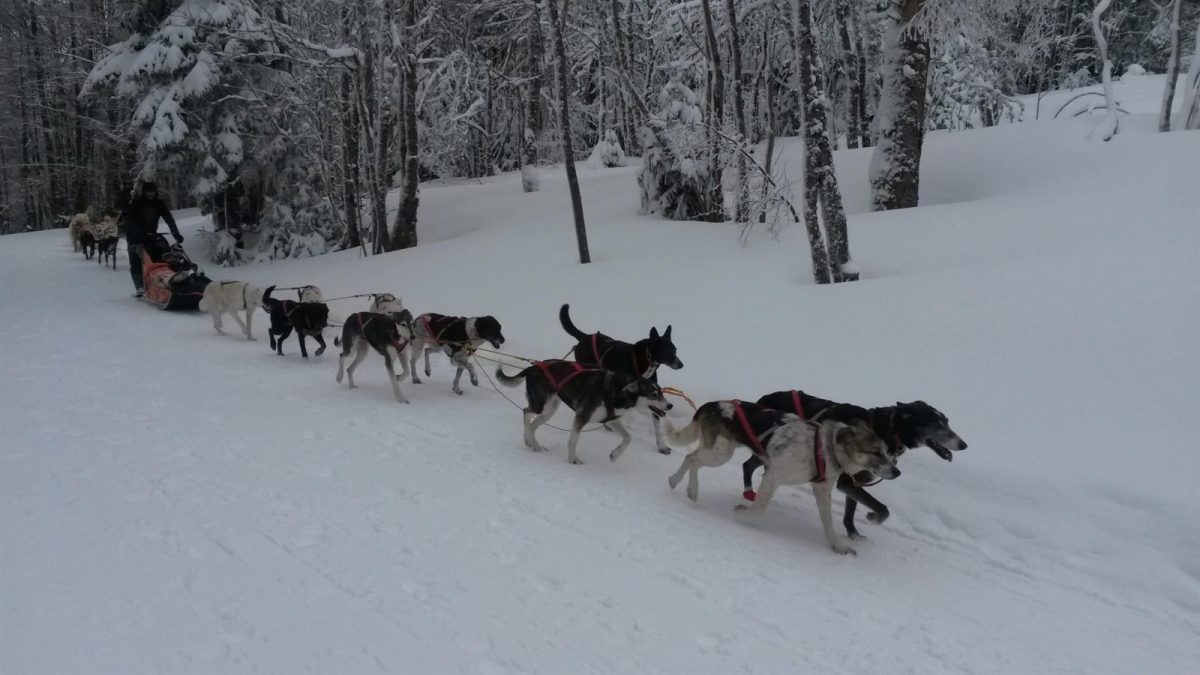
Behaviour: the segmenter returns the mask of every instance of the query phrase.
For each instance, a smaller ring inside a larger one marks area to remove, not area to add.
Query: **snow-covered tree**
[[[106,89],[137,102],[131,122],[139,147],[138,177],[149,179],[174,176],[190,180],[190,191],[199,200],[211,198],[235,180],[247,152],[242,128],[248,123],[247,111],[261,102],[259,92],[274,87],[269,81],[278,75],[266,65],[276,49],[265,21],[251,3],[243,0],[185,0],[150,32],[139,31],[109,48],[109,53],[94,66],[82,89],[81,98]]]
[[[1103,141],[1108,141],[1119,132],[1119,112],[1112,85],[1112,63],[1108,55],[1106,38],[1101,23],[1101,18],[1111,4],[1111,0],[1099,0],[1091,13],[1091,20],[1096,41],[1099,60],[1101,64],[1101,76],[1107,111],[1105,119],[1095,133]]]
[[[605,132],[604,138],[593,149],[589,157],[588,164],[595,168],[608,168],[625,166],[626,157],[614,130],[610,129]]]
[[[707,155],[710,147],[705,136],[699,98],[690,88],[679,82],[671,82],[663,87],[660,96],[660,108],[649,126],[642,129],[642,168],[637,179],[641,190],[641,212],[648,214],[656,214],[676,220],[702,219],[715,206],[711,203],[715,181]]]
[[[930,53],[929,44],[921,26],[913,24],[913,19],[922,8],[926,0],[888,0],[886,15],[888,28],[884,38],[882,72],[882,89],[875,117],[877,145],[871,159],[870,174],[873,210],[885,210],[917,206],[919,197],[919,174],[925,127],[926,87]]]
[[[1182,104],[1173,124],[1173,130],[1187,130],[1200,129],[1200,21],[1198,21],[1194,41],[1195,45],[1188,70],[1184,78],[1182,94]]]

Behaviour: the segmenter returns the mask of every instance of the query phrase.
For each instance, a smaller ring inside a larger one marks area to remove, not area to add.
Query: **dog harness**
[[[647,377],[651,367],[655,365],[647,354],[646,358],[647,364],[643,369],[639,364],[639,351],[635,344],[633,347],[631,357],[633,369],[633,374],[638,377]],[[604,365],[604,358],[612,348],[612,346],[602,354],[598,348],[598,341],[599,333],[594,333],[590,335],[594,359],[597,365],[603,367]]]
[[[382,315],[377,313],[367,312],[359,312],[354,315],[359,327],[359,331],[365,336],[365,326],[368,325],[377,318]],[[399,338],[391,343],[395,346],[398,352],[403,352],[410,342],[408,339]],[[363,314],[369,314],[370,317],[364,321]]]
[[[765,458],[767,454],[760,438],[754,431],[745,412],[741,401],[736,399],[731,401],[734,407],[735,414],[745,434],[752,444],[752,450],[758,455]],[[826,454],[821,433],[822,429],[820,425],[810,422],[814,429],[814,459],[816,467],[816,475],[810,482],[819,483],[826,481]],[[754,490],[748,490],[742,494],[750,501],[754,501]],[[774,427],[762,435],[768,436],[775,431]],[[799,399],[793,391],[794,402]]]
[[[731,401],[735,411],[735,415],[740,423],[745,434],[752,444],[752,450],[759,456],[766,457],[766,452],[761,440],[754,431],[746,415],[741,401],[735,399]]]
[[[566,384],[580,374],[595,369],[588,369],[576,362],[562,361],[540,361],[533,363],[545,374],[555,392],[560,392]],[[551,366],[559,363],[571,365],[573,371],[560,380],[556,378],[551,369]]]
[[[453,344],[465,344],[470,341],[468,336],[467,342],[455,342],[444,340],[441,336],[456,323],[462,320],[465,325],[465,319],[461,317],[450,317],[442,315],[424,314],[418,318],[434,345]],[[439,330],[434,330],[435,326],[440,326]]]
[[[796,414],[802,419],[806,419],[801,399],[799,390],[791,390],[791,397]]]
[[[826,460],[822,437],[822,428],[820,424],[812,424],[814,431],[814,457],[816,468],[816,475],[811,482],[820,483],[826,481]]]

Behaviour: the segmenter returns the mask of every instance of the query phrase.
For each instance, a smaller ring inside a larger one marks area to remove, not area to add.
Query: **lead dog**
[[[888,445],[889,453],[897,458],[908,449],[927,445],[946,461],[953,460],[952,451],[966,450],[967,444],[949,426],[947,417],[937,409],[922,401],[868,409],[856,405],[840,403],[817,397],[797,390],[775,392],[761,397],[757,404],[768,408],[795,414],[802,418],[816,420],[834,420],[849,424],[868,424]],[[846,506],[842,523],[852,540],[861,537],[854,524],[857,504],[861,502],[872,510],[867,517],[869,521],[881,525],[890,515],[888,507],[865,491],[861,483],[871,479],[869,475],[858,476],[844,475],[839,478],[838,489],[846,495]],[[743,465],[744,497],[755,502],[755,494],[751,487],[753,474],[763,463],[758,457],[752,456]]]
[[[895,466],[896,457],[888,452],[886,443],[868,427],[844,424],[834,420],[817,422],[794,419],[775,430],[772,439],[765,448],[768,468],[761,479],[758,499],[751,505],[739,505],[736,509],[758,515],[765,511],[779,487],[811,483],[826,541],[834,551],[840,554],[856,554],[854,548],[834,532],[832,514],[832,494],[834,487],[843,476],[866,470],[885,479],[897,478],[901,473]]]
[[[497,349],[505,342],[500,324],[493,316],[471,317],[461,317],[427,313],[416,318],[413,325],[414,333],[410,360],[412,380],[416,385],[422,382],[416,372],[416,361],[420,355],[424,354],[424,374],[431,377],[430,354],[438,350],[443,351],[457,368],[453,383],[453,392],[459,395],[464,394],[459,384],[462,373],[466,371],[473,386],[479,386],[478,377],[469,359],[473,351],[487,342]]]
[[[528,405],[523,412],[525,446],[535,451],[545,451],[535,437],[536,430],[552,416],[561,400],[575,413],[568,444],[568,459],[571,464],[583,464],[577,454],[578,438],[584,426],[593,421],[604,423],[621,437],[620,443],[610,452],[610,460],[615,462],[629,445],[631,436],[619,420],[623,414],[643,405],[657,419],[670,409],[659,386],[647,379],[619,372],[585,367],[577,363],[561,360],[535,362],[513,377],[505,374],[502,366],[497,366],[496,377],[504,385],[514,387],[525,381]]]
[[[413,321],[411,313],[401,309],[397,314],[368,312],[355,313],[346,319],[340,340],[335,337],[335,344],[342,347],[336,381],[341,384],[345,372],[350,390],[356,387],[353,377],[354,371],[366,356],[369,349],[373,349],[383,357],[395,398],[402,403],[409,403],[400,390],[399,381],[410,374],[409,364],[405,357],[405,352],[413,336]],[[401,376],[396,376],[394,364],[398,359],[404,370]],[[354,358],[348,367],[344,367],[346,358],[354,352]]]
[[[656,327],[652,327],[648,337],[632,344],[615,339],[601,333],[586,334],[575,326],[569,317],[569,304],[564,304],[560,309],[560,322],[565,331],[578,341],[573,351],[577,362],[586,366],[596,366],[640,377],[646,377],[657,385],[657,370],[660,364],[677,370],[683,367],[671,338],[672,329],[671,325],[660,335]],[[656,416],[653,424],[657,450],[663,454],[670,454],[671,449],[663,440],[659,420]]]
[[[697,410],[691,423],[682,430],[676,430],[669,420],[665,422],[667,435],[673,442],[688,444],[699,441],[697,448],[686,457],[678,470],[667,481],[673,490],[687,473],[689,480],[686,494],[694,501],[698,498],[698,472],[701,467],[717,467],[728,462],[737,446],[748,447],[767,464],[768,470],[760,487],[763,496],[751,507],[756,514],[765,510],[778,486],[812,482],[825,536],[831,547],[839,553],[853,553],[853,549],[834,534],[832,527],[831,492],[841,474],[867,471],[888,479],[897,477],[900,473],[883,440],[866,425],[846,425],[837,421],[808,422],[794,415],[735,400],[707,402]]]
[[[240,281],[214,281],[207,285],[198,308],[211,314],[214,329],[224,336],[222,314],[228,314],[233,317],[247,340],[254,341],[252,330],[252,320],[255,310],[259,306],[264,294],[260,289],[255,286]],[[245,321],[243,322],[238,312],[245,312]]]
[[[271,324],[269,331],[270,346],[278,355],[283,356],[283,341],[295,330],[298,335],[302,357],[308,359],[305,337],[311,337],[320,345],[315,355],[319,356],[325,351],[326,346],[322,333],[328,322],[328,306],[320,302],[299,302],[272,298],[271,294],[276,286],[269,286],[264,293],[260,304],[269,312]]]

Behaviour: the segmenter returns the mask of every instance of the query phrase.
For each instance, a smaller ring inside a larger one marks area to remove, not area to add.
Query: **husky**
[[[849,424],[860,423],[869,425],[887,444],[889,453],[897,458],[909,449],[927,445],[944,460],[952,462],[954,452],[965,450],[968,444],[952,430],[945,414],[923,401],[904,403],[898,402],[893,406],[867,409],[851,404],[838,403],[796,390],[787,390],[766,395],[757,400],[760,406],[793,413],[802,418],[816,420],[834,420]],[[839,478],[838,489],[846,495],[846,506],[842,523],[851,539],[862,538],[854,524],[857,503],[863,503],[871,509],[867,519],[876,524],[882,524],[890,515],[888,507],[865,491],[863,484],[874,478],[868,474],[852,475],[844,474]],[[743,465],[743,496],[754,502],[757,496],[751,487],[753,474],[764,463],[756,456],[751,456]]]
[[[564,304],[560,309],[560,322],[565,331],[578,341],[574,349],[575,360],[584,366],[595,366],[639,377],[645,377],[657,384],[657,369],[661,364],[676,370],[683,368],[683,363],[678,357],[671,336],[672,328],[669,324],[661,335],[656,327],[652,327],[648,337],[632,344],[617,340],[601,333],[586,334],[574,325],[569,315],[569,304]],[[653,425],[657,450],[663,454],[670,454],[671,450],[662,437],[659,418],[655,417]]]
[[[707,402],[697,410],[691,423],[682,430],[676,430],[668,419],[665,424],[668,437],[674,442],[682,444],[699,443],[667,482],[673,490],[687,473],[689,480],[686,495],[695,502],[698,497],[698,472],[701,467],[716,467],[727,463],[738,446],[747,446],[769,467],[760,486],[760,496],[749,509],[756,514],[765,510],[778,487],[813,482],[813,489],[827,542],[838,553],[854,553],[853,549],[834,534],[832,523],[831,494],[841,474],[868,471],[883,478],[892,479],[900,475],[893,456],[888,453],[886,443],[867,425],[848,425],[832,420],[817,422],[803,420],[798,416],[735,400]]]
[[[263,292],[256,286],[237,281],[213,281],[206,286],[199,308],[210,313],[214,329],[224,336],[222,314],[229,314],[238,325],[247,340],[254,341],[252,330],[252,318],[263,297]],[[241,311],[245,311],[245,322],[238,316]]]
[[[112,269],[117,270],[117,252],[119,239],[116,237],[105,237],[97,240],[96,245],[98,263],[102,265],[111,265]]]
[[[367,311],[372,313],[393,314],[399,314],[404,311],[402,298],[390,293],[380,293],[371,295],[371,301],[368,307]],[[412,318],[410,312],[408,318],[411,324]]]
[[[73,248],[73,252],[79,252],[81,248],[80,236],[90,226],[91,218],[89,214],[85,212],[61,217],[66,221],[69,237]]]
[[[368,349],[373,349],[383,357],[395,398],[402,403],[409,403],[400,390],[399,383],[411,373],[405,353],[413,336],[413,317],[409,311],[402,309],[396,313],[359,312],[351,315],[345,321],[340,339],[335,337],[335,345],[342,347],[336,380],[340,385],[344,373],[348,380],[348,389],[356,388],[353,376],[355,370],[368,353]],[[396,375],[394,365],[398,360],[403,369],[402,375]],[[354,357],[349,366],[345,368],[345,360],[353,353]]]
[[[623,414],[634,409],[643,408],[657,419],[673,407],[665,400],[661,387],[648,379],[614,371],[585,367],[575,362],[560,360],[538,361],[512,377],[503,372],[503,366],[497,366],[496,377],[504,386],[515,387],[524,379],[528,404],[523,411],[525,445],[535,451],[547,451],[535,438],[535,431],[552,416],[561,399],[575,414],[568,443],[568,461],[572,464],[583,464],[576,452],[581,429],[590,422],[601,422],[620,436],[620,442],[609,454],[610,461],[616,462],[629,445],[631,437],[620,420]]]
[[[116,256],[119,238],[118,231],[118,221],[115,213],[109,213],[98,223],[92,227],[93,235],[96,240],[97,260],[100,265],[111,263],[112,268],[116,270]]]
[[[272,298],[271,294],[276,286],[269,286],[263,294],[261,304],[269,313],[271,324],[269,331],[270,346],[278,355],[283,356],[282,346],[284,341],[294,330],[298,334],[302,357],[308,359],[305,337],[311,337],[320,345],[314,354],[319,357],[327,348],[321,331],[328,325],[328,306],[320,302],[299,302]]]
[[[96,247],[97,241],[90,229],[90,227],[86,227],[79,234],[78,240],[80,248],[86,260],[91,260],[96,251]]]
[[[461,374],[466,371],[473,386],[479,386],[479,380],[470,359],[471,353],[486,342],[498,350],[505,342],[500,323],[493,316],[469,317],[450,316],[427,312],[416,318],[413,324],[414,334],[410,359],[412,380],[414,384],[422,383],[416,371],[416,362],[419,356],[424,355],[424,372],[426,377],[431,377],[430,354],[436,351],[443,351],[457,368],[453,383],[453,392],[459,395],[463,394],[460,384]]]

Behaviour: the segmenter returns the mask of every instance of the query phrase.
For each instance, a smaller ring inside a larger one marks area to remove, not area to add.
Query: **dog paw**
[[[740,512],[748,511],[751,508],[750,505],[744,504],[739,504],[735,506],[735,511]]]
[[[831,547],[833,551],[841,555],[857,555],[856,549],[845,543],[839,542],[831,544]]]
[[[426,377],[431,377],[431,369],[427,368],[424,371]]]
[[[849,540],[857,542],[869,541],[866,537],[856,531],[848,534]]]
[[[583,465],[584,463],[581,459],[577,458],[571,458],[573,459],[569,459],[569,463],[575,465]]]
[[[661,446],[657,449],[660,454],[669,455],[672,453],[672,448],[665,446]]]
[[[461,397],[464,393],[465,392],[461,389],[453,389],[453,392]]]
[[[890,512],[885,509],[878,511],[874,511],[867,514],[867,520],[875,524],[883,524],[888,519]]]

